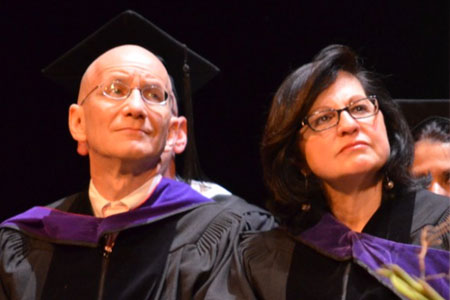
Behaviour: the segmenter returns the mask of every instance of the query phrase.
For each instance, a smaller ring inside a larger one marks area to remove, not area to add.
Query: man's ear
[[[81,154],[85,152],[87,153],[86,134],[85,130],[85,126],[84,113],[82,107],[77,104],[72,104],[69,109],[69,121],[68,123],[70,132],[74,140],[78,141],[78,152]],[[80,153],[80,149],[81,151],[82,153]]]
[[[181,116],[177,118],[179,122],[177,135],[174,146],[174,150],[175,154],[181,154],[185,149],[187,145],[188,140],[187,139],[187,120],[185,117]]]
[[[77,151],[79,155],[84,156],[88,155],[89,153],[87,142],[78,142],[77,145]]]
[[[167,140],[166,145],[165,151],[173,151],[174,154],[178,154],[182,153],[185,149],[187,144],[187,121],[185,117],[181,116],[179,117],[172,117],[170,122],[171,122],[169,129],[169,135]]]

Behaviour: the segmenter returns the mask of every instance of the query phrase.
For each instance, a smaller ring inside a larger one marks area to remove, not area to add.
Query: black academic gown
[[[37,220],[26,218],[20,222],[4,223],[0,231],[0,299],[217,299],[221,299],[219,277],[226,278],[232,251],[236,249],[239,236],[242,232],[271,229],[274,225],[273,218],[266,212],[234,196],[216,201],[207,200],[184,184],[164,178],[147,202],[147,207],[151,207],[153,203],[166,203],[166,206],[144,212],[139,208],[134,211],[102,219],[91,217],[87,222],[78,221],[77,216],[93,216],[87,192],[67,197],[51,205],[53,213],[62,211],[70,213],[70,222],[66,215],[51,216],[49,222],[45,223],[47,216],[39,216]],[[78,239],[96,230],[90,238]],[[58,218],[63,218],[64,225],[59,225]],[[180,204],[179,197],[187,200]],[[111,218],[117,221],[108,223]],[[133,218],[126,218],[131,214]]]
[[[286,230],[279,228],[264,233],[251,235],[241,244],[239,259],[234,262],[229,284],[231,292],[239,299],[321,299],[325,300],[342,299],[400,299],[400,295],[393,291],[389,284],[359,260],[351,257],[337,257],[331,252],[327,252],[308,241],[301,235],[292,235]],[[411,193],[400,199],[386,200],[364,228],[363,233],[391,241],[407,244],[420,244],[420,231],[427,225],[437,225],[450,215],[449,199],[423,190],[417,193]],[[334,231],[316,231],[312,238],[326,242],[334,239],[339,244],[346,237],[336,236]],[[449,251],[449,233],[443,237],[442,244],[434,247]],[[449,254],[438,250],[445,258]],[[380,259],[382,260],[389,256],[389,249],[387,249],[387,256]]]

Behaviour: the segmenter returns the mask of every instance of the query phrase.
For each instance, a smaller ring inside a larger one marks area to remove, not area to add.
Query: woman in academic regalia
[[[309,63],[302,66],[287,77],[274,97],[263,136],[261,150],[265,181],[272,194],[269,206],[282,223],[280,228],[246,238],[241,245],[240,257],[231,274],[230,285],[240,299],[396,299],[404,297],[409,292],[425,292],[409,287],[402,290],[405,277],[400,276],[401,270],[424,280],[447,299],[448,295],[449,236],[444,225],[449,222],[449,200],[420,188],[420,182],[414,180],[409,173],[413,155],[413,143],[408,127],[398,108],[373,74],[363,68],[354,52],[346,46],[332,45],[325,48]],[[421,239],[428,247],[426,252],[421,252]],[[428,234],[420,234],[425,227]]]

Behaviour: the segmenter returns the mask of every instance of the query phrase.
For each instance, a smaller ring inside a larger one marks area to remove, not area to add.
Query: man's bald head
[[[178,122],[177,118],[172,120],[172,108],[168,105],[174,105],[173,93],[170,78],[166,69],[158,57],[149,51],[139,46],[133,45],[123,45],[107,51],[97,58],[88,68],[82,78],[78,100],[78,104],[72,104],[69,113],[69,125],[73,138],[79,142],[78,152],[83,155],[89,153],[90,160],[93,154],[124,159],[146,159],[154,165],[165,146],[173,144]],[[166,98],[167,102],[153,102],[147,97],[152,97],[156,100]],[[119,98],[116,94],[125,95]],[[164,90],[163,96],[160,90]]]
[[[110,49],[101,55],[90,64],[82,78],[78,98],[78,103],[80,103],[94,86],[100,84],[102,73],[106,70],[120,66],[132,66],[146,71],[156,75],[164,84],[168,92],[172,93],[172,86],[166,69],[158,57],[143,47],[135,45],[123,45]]]

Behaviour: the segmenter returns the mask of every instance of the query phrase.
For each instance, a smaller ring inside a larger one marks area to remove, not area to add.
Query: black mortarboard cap
[[[87,68],[95,59],[108,50],[117,46],[127,44],[135,44],[144,47],[156,55],[163,58],[166,68],[175,81],[177,92],[183,91],[183,70],[185,46],[174,38],[137,13],[131,10],[127,10],[118,15],[42,70],[46,76],[69,89],[76,95],[78,91],[80,80]],[[192,92],[196,91],[218,74],[219,70],[216,66],[190,49],[187,49],[187,60],[190,70],[191,86]]]
[[[68,89],[73,95],[77,95],[81,79],[88,66],[99,56],[110,49],[125,44],[134,44],[145,48],[161,58],[169,74],[175,82],[175,88],[178,92],[178,105],[182,107],[183,113],[188,120],[188,144],[185,153],[185,163],[183,175],[187,180],[201,177],[201,172],[197,156],[193,130],[193,117],[191,95],[218,74],[219,69],[210,62],[191,50],[142,16],[131,10],[127,10],[115,17],[48,66],[42,70],[43,74]]]

